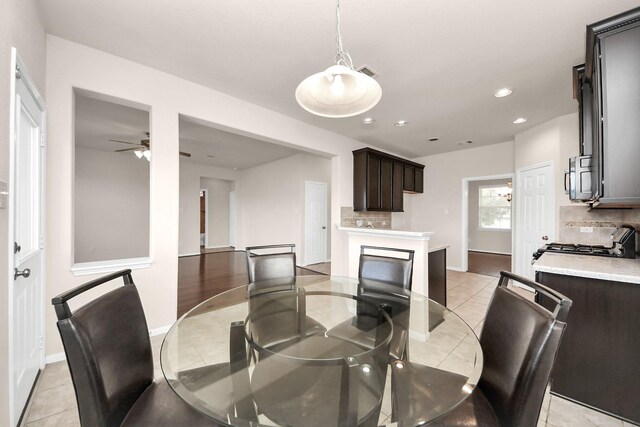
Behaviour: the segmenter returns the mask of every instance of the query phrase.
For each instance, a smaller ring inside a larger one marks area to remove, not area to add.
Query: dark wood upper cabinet
[[[403,191],[412,192],[423,192],[423,170],[425,166],[372,149],[366,148],[353,151],[354,159],[354,211],[378,211],[403,212]],[[411,185],[406,185],[409,179]]]

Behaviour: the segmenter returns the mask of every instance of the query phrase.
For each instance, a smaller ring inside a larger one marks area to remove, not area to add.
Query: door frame
[[[199,191],[203,193],[205,201],[204,205],[205,225],[204,229],[205,227],[204,235],[205,233],[204,244],[204,249],[208,249],[208,237],[209,231],[208,218],[209,214],[208,209],[209,198],[208,193],[208,189],[202,187]],[[200,236],[198,236],[198,240],[200,241]]]
[[[16,182],[16,169],[15,158],[17,133],[15,127],[17,109],[16,102],[17,83],[18,79],[16,69],[21,70],[20,78],[33,97],[36,104],[42,115],[40,178],[41,226],[42,237],[41,244],[42,253],[40,263],[41,279],[39,285],[41,298],[39,302],[40,310],[39,334],[41,338],[40,353],[40,369],[44,369],[45,363],[44,334],[45,330],[45,313],[44,306],[46,271],[46,228],[45,182],[46,164],[46,136],[47,122],[46,107],[43,99],[28,74],[28,69],[20,58],[16,48],[12,46],[11,55],[11,67],[12,77],[10,85],[9,166],[8,223],[7,259],[8,307],[8,365],[10,378],[9,385],[9,419],[12,426],[17,424],[26,406],[22,409],[22,413],[16,414],[14,410],[15,399],[14,368],[14,317],[13,302],[14,294],[13,290],[14,280],[14,251],[13,244],[15,240],[14,226],[15,228]]]
[[[522,201],[522,192],[519,191],[521,183],[521,177],[523,173],[531,170],[545,167],[549,167],[551,172],[551,181],[548,188],[552,191],[551,197],[553,202],[553,215],[551,216],[550,233],[552,236],[552,241],[555,240],[557,219],[556,208],[557,203],[555,181],[556,183],[556,172],[553,160],[547,161],[519,168],[516,172],[515,180],[513,186],[515,193],[516,206],[520,206]],[[519,220],[516,223],[515,238],[514,242],[516,250],[512,251],[514,256],[512,258],[512,271],[516,274],[525,275],[518,268],[519,256],[526,256],[526,254],[521,254],[519,248],[523,246],[522,235],[522,222],[520,218],[521,214],[520,210],[516,208],[512,215]]]
[[[461,247],[461,272],[468,272],[468,238],[469,194],[469,182],[476,181],[484,181],[502,179],[512,179],[512,188],[515,188],[514,173],[509,173],[507,174],[503,174],[462,178],[462,217],[461,234],[462,238]],[[511,227],[512,255],[511,259],[512,267],[512,272],[514,265],[514,243],[515,231],[514,227],[515,223],[515,207],[516,203],[515,199],[512,199],[511,206]]]
[[[305,181],[304,202],[304,242],[303,255],[304,261],[303,265],[309,265],[308,259],[307,248],[309,237],[308,223],[310,219],[310,213],[308,207],[308,189],[310,185],[320,185],[324,187],[325,197],[324,201],[325,211],[325,216],[328,224],[330,218],[328,210],[329,210],[329,187],[326,182],[312,181]],[[325,231],[324,259],[320,262],[327,262],[327,257],[328,249],[330,244],[329,239],[329,228],[327,223]]]

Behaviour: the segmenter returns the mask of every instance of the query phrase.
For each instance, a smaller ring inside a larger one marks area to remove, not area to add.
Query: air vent
[[[374,78],[374,79],[378,77],[378,74],[373,70],[367,66],[365,65],[364,65],[359,68],[356,71],[360,72],[370,77]]]

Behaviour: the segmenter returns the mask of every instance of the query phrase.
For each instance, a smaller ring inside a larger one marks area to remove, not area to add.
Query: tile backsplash
[[[375,229],[391,229],[391,212],[370,212],[354,211],[352,207],[341,207],[341,226],[348,227],[359,227],[357,226],[365,227],[370,223]]]
[[[611,244],[610,237],[615,228],[621,225],[631,225],[638,231],[636,234],[636,249],[640,249],[638,243],[640,232],[640,209],[589,209],[584,206],[561,206],[559,214],[560,221],[559,228],[559,242],[570,243],[608,246]],[[593,229],[593,232],[581,232],[581,227],[589,227]]]

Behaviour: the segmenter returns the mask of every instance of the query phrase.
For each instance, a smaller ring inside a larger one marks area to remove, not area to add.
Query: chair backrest
[[[119,425],[138,398],[153,381],[153,364],[151,347],[146,320],[140,298],[131,276],[131,270],[123,270],[81,285],[52,299],[58,319],[57,325],[62,339],[75,390],[81,424],[93,426],[112,426]],[[67,304],[68,300],[90,289],[120,277],[124,278],[124,285],[97,298],[71,313]]]
[[[531,280],[503,271],[488,309],[480,339],[484,357],[483,371],[478,385],[493,407],[502,425],[525,426],[536,426],[546,387],[566,323],[558,319],[565,319],[572,301],[563,295]],[[532,301],[526,299],[506,287],[509,280],[522,283],[545,295],[556,303],[555,311],[551,312]]]
[[[296,257],[294,244],[284,244],[280,245],[270,245],[246,247],[247,266],[249,283],[253,283],[259,281],[291,277],[295,277],[296,273]]]
[[[359,262],[359,278],[374,280],[401,287],[411,291],[414,252],[413,250],[379,247],[362,245]],[[384,253],[391,256],[380,255],[380,253]],[[375,252],[375,254],[367,253],[368,252]]]

